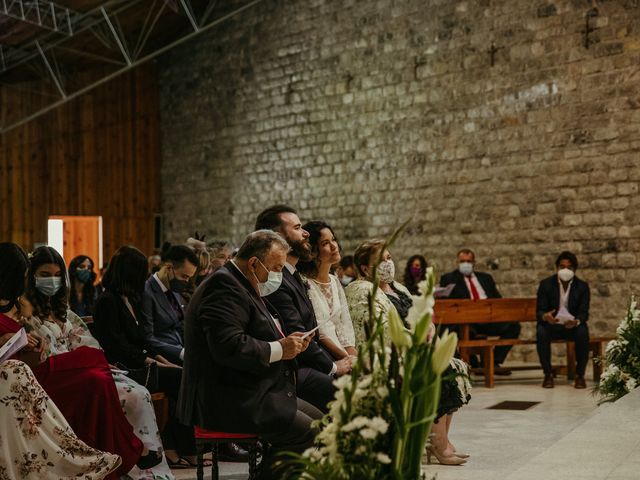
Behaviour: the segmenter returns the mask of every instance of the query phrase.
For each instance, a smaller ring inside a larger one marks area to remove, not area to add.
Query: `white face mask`
[[[459,272],[465,276],[470,276],[473,272],[473,263],[469,262],[460,262],[458,268]]]
[[[38,291],[44,295],[48,297],[52,297],[59,291],[62,286],[62,277],[53,276],[51,277],[35,277],[35,286]]]
[[[571,269],[565,268],[558,270],[558,276],[562,281],[567,282],[571,281],[574,277],[574,273]]]
[[[390,284],[394,281],[395,275],[395,265],[393,260],[387,260],[380,263],[377,268],[378,278],[381,282],[385,283]]]
[[[262,262],[258,259],[261,265],[268,273],[268,279],[264,282],[260,282],[254,272],[254,276],[258,283],[258,287],[261,297],[267,296],[273,293],[278,290],[281,284],[282,280],[282,272],[274,272],[267,269]]]
[[[344,275],[340,280],[341,284],[344,286],[346,286],[350,284],[354,279],[353,277],[348,276]]]

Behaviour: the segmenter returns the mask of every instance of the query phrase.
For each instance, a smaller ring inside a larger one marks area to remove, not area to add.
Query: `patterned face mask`
[[[390,284],[394,281],[395,275],[395,265],[392,259],[381,262],[378,266],[377,271],[379,280],[384,283]]]

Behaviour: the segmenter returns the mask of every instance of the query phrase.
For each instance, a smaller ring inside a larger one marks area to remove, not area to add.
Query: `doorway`
[[[56,249],[63,257],[67,266],[73,258],[79,255],[86,255],[90,257],[94,263],[96,274],[103,265],[102,220],[102,216],[69,216],[55,215],[48,218],[48,245]]]

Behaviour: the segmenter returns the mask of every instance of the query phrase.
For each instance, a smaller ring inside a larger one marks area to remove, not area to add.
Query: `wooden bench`
[[[461,358],[468,363],[470,355],[476,353],[481,355],[483,359],[485,382],[485,386],[491,389],[494,385],[494,348],[498,346],[517,345],[536,345],[536,340],[508,339],[470,339],[470,325],[477,324],[515,322],[536,322],[536,298],[503,298],[498,299],[473,300],[465,299],[437,299],[435,305],[435,320],[437,325],[458,325],[460,329],[459,341],[458,346]],[[575,358],[574,341],[557,340],[552,343],[567,343],[567,361],[566,372],[571,380],[575,377]],[[590,339],[590,350],[593,354],[594,359],[603,355],[604,351],[604,345],[613,338],[598,337]],[[600,364],[594,361],[594,380],[598,380],[601,373]],[[516,369],[528,369],[541,367],[520,367]]]
[[[465,341],[461,340],[458,345],[461,352],[461,357],[467,357],[471,354],[478,354],[482,356],[483,362],[483,368],[481,369],[485,377],[485,386],[491,389],[494,385],[494,348],[498,346],[514,345],[535,345],[537,340],[507,339],[482,339],[478,340],[469,340]],[[593,381],[598,382],[600,378],[602,370],[600,363],[597,359],[602,357],[604,353],[604,346],[614,338],[608,337],[596,337],[589,339],[589,349],[592,354],[593,364]],[[562,368],[554,367],[555,372],[565,371],[569,380],[575,379],[575,345],[573,341],[559,340],[555,340],[551,343],[558,344],[566,344],[566,352],[567,364]],[[540,369],[542,366],[524,366],[511,368],[517,370]],[[461,351],[466,351],[464,356]]]

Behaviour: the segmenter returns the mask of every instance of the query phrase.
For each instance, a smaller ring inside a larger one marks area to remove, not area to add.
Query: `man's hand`
[[[542,319],[547,322],[551,324],[555,324],[557,323],[557,319],[554,315],[556,311],[557,310],[553,310],[543,314]]]
[[[564,327],[567,329],[575,328],[578,324],[578,320],[574,319],[575,320],[568,320],[564,323]]]
[[[279,340],[283,351],[282,360],[290,360],[296,357],[300,353],[306,350],[311,340],[311,335],[303,339],[304,332],[295,332],[290,335]]]
[[[352,364],[354,357],[348,356],[344,358],[335,362],[337,369],[335,373],[336,376],[341,376],[350,373],[352,369]]]

